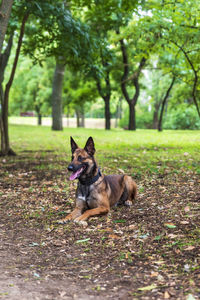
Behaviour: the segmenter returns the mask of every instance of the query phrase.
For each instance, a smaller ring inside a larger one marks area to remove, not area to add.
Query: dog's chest
[[[77,198],[81,201],[85,202],[86,206],[89,208],[95,208],[97,206],[95,196],[94,190],[92,186],[89,186],[79,185],[77,191]]]

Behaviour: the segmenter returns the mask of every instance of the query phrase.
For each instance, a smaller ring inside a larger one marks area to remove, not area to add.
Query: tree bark
[[[157,129],[158,127],[158,111],[157,107],[154,111],[153,116],[153,127],[152,125],[153,129]]]
[[[1,55],[3,44],[7,28],[10,15],[13,2],[13,0],[2,0],[1,6],[0,9],[0,55]]]
[[[131,130],[136,130],[136,124],[135,107],[137,103],[139,96],[140,92],[139,77],[143,68],[144,68],[146,62],[146,58],[142,58],[137,69],[132,75],[133,76],[129,76],[129,70],[130,72],[129,65],[128,55],[127,51],[126,46],[123,39],[121,39],[120,42],[120,46],[122,54],[123,67],[124,69],[123,74],[121,80],[121,87],[122,93],[124,96],[129,106],[129,122],[128,129]],[[135,92],[132,98],[129,95],[127,84],[129,80],[132,80],[133,84],[135,88]],[[120,33],[118,29],[117,34],[119,34]]]
[[[106,71],[105,84],[105,88],[102,88],[101,82],[100,82],[99,78],[95,78],[96,80],[97,88],[100,95],[104,101],[105,105],[104,115],[105,117],[105,128],[106,130],[110,130],[111,126],[111,121],[110,104],[111,91],[110,76],[110,71],[108,70]],[[103,57],[102,60],[102,64],[104,67],[108,67],[108,63],[103,61]]]
[[[110,130],[111,126],[111,121],[110,106],[110,97],[106,97],[104,98],[105,106],[105,128],[106,130]]]
[[[85,126],[85,116],[84,107],[82,104],[80,112],[81,121],[80,122],[80,127],[84,128]]]
[[[118,120],[122,119],[121,118],[122,110],[122,99],[124,98],[120,97],[117,105],[116,112],[115,124],[115,128],[119,127],[118,126]]]
[[[190,65],[192,70],[194,74],[194,81],[193,85],[192,94],[193,101],[196,107],[199,118],[200,118],[200,110],[197,99],[196,93],[198,82],[198,70],[196,70],[194,65],[188,54],[184,49],[183,47],[179,45],[174,41],[172,40],[171,42],[175,44],[183,53],[184,54],[186,59]]]
[[[158,129],[159,114],[159,110],[162,102],[162,99],[159,99],[161,100],[155,102],[154,107],[153,120],[153,124],[152,128],[154,129]]]
[[[2,119],[3,113],[3,108],[4,96],[3,87],[4,75],[5,71],[10,55],[13,42],[14,31],[10,36],[7,46],[4,52],[0,57],[0,102],[1,106],[0,117],[0,124],[1,142],[1,149],[0,154],[3,154],[5,146],[5,139],[4,132],[3,117]]]
[[[168,89],[164,97],[162,102],[160,115],[159,118],[158,127],[158,131],[162,131],[162,123],[164,110],[166,103],[167,100],[169,96],[171,90],[174,84],[176,79],[175,76],[174,76]]]
[[[76,118],[77,128],[81,127],[80,126],[80,114],[79,109],[76,108],[75,110],[76,114]]]
[[[40,113],[38,113],[38,125],[41,126],[42,124],[42,114]]]
[[[5,91],[2,103],[1,122],[1,155],[16,155],[14,151],[10,148],[9,140],[8,125],[8,113],[9,95],[10,89],[12,85],[14,78],[17,65],[19,57],[21,47],[24,34],[25,26],[26,22],[28,18],[28,14],[26,14],[23,18],[20,30],[20,34],[19,37],[15,56],[11,72],[10,77],[6,85]]]
[[[52,130],[63,130],[62,119],[62,89],[64,76],[65,66],[63,63],[57,61],[56,64],[56,66],[54,74],[53,82],[52,101]]]
[[[135,105],[132,101],[130,102],[129,103],[129,123],[128,130],[136,130],[136,122],[135,109]]]
[[[41,126],[42,124],[42,120],[41,107],[40,106],[42,105],[37,104],[36,106],[35,104],[35,108],[37,115],[37,122],[38,126]],[[35,92],[34,99],[35,102],[36,100],[36,96],[37,92]]]

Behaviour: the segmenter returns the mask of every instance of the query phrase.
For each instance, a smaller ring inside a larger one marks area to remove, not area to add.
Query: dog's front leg
[[[84,221],[93,216],[104,214],[105,214],[109,212],[109,207],[99,206],[101,207],[93,208],[95,209],[90,209],[84,212],[81,216],[77,217],[74,221],[78,223]]]
[[[82,200],[81,201],[78,197],[76,201],[76,206],[74,210],[58,223],[63,224],[67,222],[68,221],[73,220],[81,216],[85,206],[85,204]]]

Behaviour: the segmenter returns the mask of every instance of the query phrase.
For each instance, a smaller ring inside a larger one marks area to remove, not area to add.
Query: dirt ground
[[[22,152],[15,158],[0,158],[0,299],[31,299],[35,300],[50,299],[54,300],[65,299],[182,299],[191,300],[200,298],[200,199],[199,178],[190,170],[177,174],[169,170],[166,173],[136,178],[140,191],[135,205],[131,208],[123,207],[115,207],[108,216],[98,217],[89,220],[87,227],[82,227],[72,222],[60,226],[56,222],[72,209],[73,205],[76,182],[69,183],[65,163],[56,159],[53,153],[48,153],[44,156],[35,156],[31,153]],[[45,168],[50,161],[56,168]]]

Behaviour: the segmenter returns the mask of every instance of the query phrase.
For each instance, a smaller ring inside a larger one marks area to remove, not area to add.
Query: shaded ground
[[[58,159],[54,153],[49,152],[42,156],[32,153],[25,152],[14,158],[0,158],[0,295],[1,299],[132,299],[200,299],[200,199],[199,178],[190,170],[185,169],[180,173],[174,172],[173,167],[169,168],[161,174],[152,175],[136,178],[139,188],[138,200],[132,208],[119,207],[112,210],[109,216],[90,219],[88,227],[84,228],[72,223],[57,226],[56,221],[72,210],[76,183],[69,183],[67,178],[65,162]],[[109,173],[109,167],[102,170]]]

